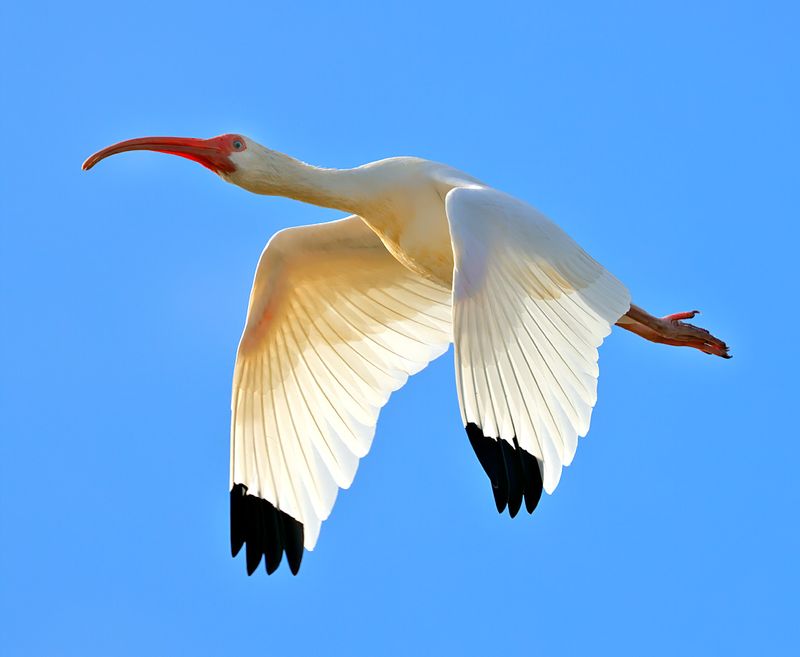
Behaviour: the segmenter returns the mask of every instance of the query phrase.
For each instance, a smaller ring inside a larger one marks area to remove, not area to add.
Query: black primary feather
[[[242,484],[235,484],[230,492],[231,552],[236,557],[244,544],[246,555],[246,563],[248,575],[252,575],[258,567],[263,556],[267,573],[272,574],[278,567],[285,551],[290,570],[294,575],[298,573],[304,550],[304,531],[301,523],[266,500],[247,494],[247,487]]]
[[[509,514],[512,518],[516,516],[521,506],[524,492],[524,481],[521,463],[518,451],[515,447],[504,440],[497,440],[501,447],[508,481],[509,498],[508,496],[508,506]]]
[[[480,428],[474,423],[468,423],[466,427],[467,435],[480,463],[490,480],[498,512],[502,513],[507,507],[512,518],[518,513],[524,498],[526,510],[530,513],[534,511],[541,497],[543,486],[540,467],[537,459],[519,446],[516,438],[513,439],[513,446],[504,440],[485,436]]]
[[[541,466],[538,460],[529,453],[519,447],[516,437],[514,443],[520,458],[520,463],[523,471],[524,483],[524,496],[526,509],[531,515],[540,501],[543,490],[543,484]]]
[[[482,431],[473,423],[469,423],[466,428],[467,434],[471,444],[482,466],[490,480],[497,510],[501,514],[508,503],[508,486],[500,446],[496,440],[484,437]]]

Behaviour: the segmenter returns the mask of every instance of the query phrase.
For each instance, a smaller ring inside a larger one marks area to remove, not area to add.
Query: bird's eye
[[[239,150],[243,147],[243,144],[241,140],[235,139],[232,144],[234,149]]]

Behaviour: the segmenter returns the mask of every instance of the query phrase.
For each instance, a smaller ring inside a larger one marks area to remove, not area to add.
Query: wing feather
[[[352,484],[359,461],[370,449],[380,408],[407,379],[445,351],[452,340],[450,291],[420,277],[399,264],[361,219],[354,216],[337,222],[282,230],[267,245],[257,269],[245,327],[237,355],[232,396],[231,471],[232,549],[234,553],[247,543],[248,572],[252,572],[264,555],[269,573],[275,569],[283,551],[295,573],[303,548],[314,549],[322,522],[329,516],[339,490]]]
[[[613,325],[631,305],[627,290],[554,224],[530,206],[497,191],[477,185],[452,189],[445,199],[454,252],[453,318],[458,392],[464,424],[498,495],[513,515],[520,506],[520,473],[533,477],[527,457],[510,455],[519,448],[538,461],[544,490],[553,492],[564,467],[573,461],[579,436],[586,435],[596,399],[598,348]],[[494,451],[479,439],[501,441],[500,450]],[[501,477],[492,459],[498,460],[505,474]]]

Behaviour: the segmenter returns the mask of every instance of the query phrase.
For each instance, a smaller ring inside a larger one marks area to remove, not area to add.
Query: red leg
[[[687,346],[695,348],[705,353],[726,358],[731,358],[726,344],[704,329],[680,320],[693,318],[699,311],[691,311],[672,314],[661,318],[653,316],[637,306],[631,305],[629,311],[616,323],[620,327],[633,332],[651,341],[676,346]]]

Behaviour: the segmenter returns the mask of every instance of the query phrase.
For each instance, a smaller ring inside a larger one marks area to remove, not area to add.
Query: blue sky
[[[5,655],[490,655],[787,655],[798,642],[798,485],[796,304],[798,55],[796,4],[787,2],[261,3],[144,2],[4,3],[0,20],[4,140],[2,166],[2,412],[0,416],[0,641]],[[79,169],[88,153],[119,139],[159,133],[204,137],[237,131],[315,164],[344,167],[403,153],[447,162],[539,206],[630,287],[636,302],[659,314],[700,307],[702,323],[732,344],[733,361],[654,345],[617,330],[602,347],[599,398],[591,431],[557,489],[531,516],[498,516],[485,478],[460,425],[450,353],[393,396],[352,488],[342,494],[301,574],[246,577],[244,563],[228,555],[228,439],[230,376],[256,259],[270,235],[281,227],[336,218],[336,212],[248,194],[177,158],[139,153],[113,158],[88,174]]]

